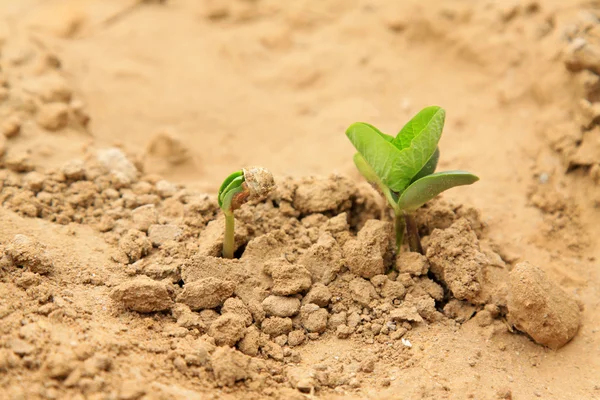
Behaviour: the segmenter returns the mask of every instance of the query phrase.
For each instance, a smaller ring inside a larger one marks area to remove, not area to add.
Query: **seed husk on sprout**
[[[226,222],[225,236],[223,247],[223,258],[233,258],[234,248],[234,232],[235,224],[233,212],[251,199],[260,200],[267,197],[276,187],[272,173],[264,167],[249,167],[233,173],[225,179],[219,190],[218,197],[218,202],[220,207],[224,213]]]

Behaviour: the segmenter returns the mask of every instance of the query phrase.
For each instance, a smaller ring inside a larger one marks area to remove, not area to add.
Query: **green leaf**
[[[391,144],[379,131],[368,124],[358,122],[351,125],[346,131],[346,135],[365,161],[371,168],[374,173],[381,181],[386,186],[395,191],[400,191],[406,186],[414,174],[409,177],[405,173],[398,149]]]
[[[434,154],[441,136],[445,117],[445,111],[439,107],[428,107],[416,115],[392,141],[388,141],[390,135],[385,135],[371,125],[363,123],[355,123],[347,129],[346,134],[355,147],[383,184],[395,192],[400,193],[404,190],[424,167]],[[408,141],[408,146],[400,150],[396,146],[401,146],[403,141]]]
[[[381,183],[379,178],[360,153],[355,153],[353,160],[356,166],[360,173],[364,176],[367,181],[371,183],[380,185]]]
[[[379,129],[372,125],[367,123],[363,123],[363,124],[368,126],[378,133],[381,137],[385,139],[386,141],[391,142],[395,139],[393,136],[386,134],[380,131]]]
[[[479,180],[477,176],[465,171],[447,171],[432,174],[424,177],[414,182],[403,192],[398,201],[398,207],[403,210],[408,211],[413,211],[417,209],[427,202],[446,190],[456,186],[469,185]]]
[[[218,203],[221,208],[223,208],[223,200],[227,193],[233,189],[233,188],[241,186],[244,181],[243,171],[236,171],[227,177],[222,184],[219,189],[218,194]]]
[[[438,147],[427,163],[423,167],[416,176],[412,178],[411,183],[412,183],[422,178],[435,172],[439,158],[440,154]]]
[[[402,187],[399,191],[404,190],[421,170],[434,154],[441,136],[445,115],[444,110],[436,106],[437,112],[432,115],[429,121],[417,135],[413,137],[409,147],[405,148],[400,151],[399,166],[405,178],[398,186]],[[412,119],[422,126],[422,119],[415,119],[416,117]]]
[[[437,106],[431,106],[425,108],[415,115],[401,130],[392,142],[398,149],[402,150],[411,146],[411,142],[426,129],[430,133],[428,134],[438,138],[442,136],[441,135],[443,129],[445,117],[445,111],[441,108]]]
[[[383,184],[377,175],[364,159],[360,153],[355,153],[353,158],[356,166],[359,171],[365,178],[368,182],[375,185],[379,188],[391,207],[396,210],[396,205],[398,198],[396,194],[392,192],[388,187]]]

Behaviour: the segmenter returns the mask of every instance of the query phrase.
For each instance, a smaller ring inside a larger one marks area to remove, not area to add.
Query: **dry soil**
[[[600,213],[600,6],[594,1],[537,0],[470,1],[392,0],[203,0],[130,1],[122,0],[3,0],[0,6],[0,399],[300,399],[304,398],[441,399],[600,399]],[[392,243],[391,220],[382,198],[356,173],[344,129],[354,121],[366,121],[391,134],[420,109],[434,103],[448,110],[439,169],[468,169],[482,178],[475,185],[451,190],[416,213],[426,255],[405,252],[396,258]],[[246,204],[236,212],[236,260],[220,258],[224,221],[216,201],[216,189],[227,174],[248,165],[263,165],[275,173],[277,188],[267,199]]]

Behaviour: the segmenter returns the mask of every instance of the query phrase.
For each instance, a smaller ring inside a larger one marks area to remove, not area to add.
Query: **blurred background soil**
[[[479,209],[489,234],[507,262],[526,260],[538,266],[582,305],[583,324],[573,342],[556,352],[537,346],[524,336],[486,336],[476,324],[464,325],[459,335],[444,325],[431,325],[414,345],[416,367],[399,368],[393,357],[375,370],[373,379],[345,395],[376,398],[401,393],[408,398],[600,399],[600,291],[600,213],[600,143],[596,108],[600,49],[594,47],[600,12],[597,2],[553,0],[472,1],[468,0],[325,0],[321,1],[235,0],[173,0],[161,1],[91,0],[3,0],[0,4],[0,35],[2,91],[0,148],[6,151],[5,167],[13,170],[52,169],[95,148],[120,146],[146,174],[155,174],[202,192],[214,193],[225,176],[244,165],[263,165],[279,176],[328,175],[334,171],[361,180],[352,163],[353,150],[343,131],[354,121],[366,121],[391,134],[423,107],[435,104],[448,110],[442,143],[440,169],[464,169],[478,174],[482,180],[471,187],[452,190],[444,198]],[[86,229],[73,232],[2,211],[2,243],[18,233],[38,235],[49,229],[55,235],[47,241],[69,257],[98,263],[107,244]],[[329,337],[306,344],[300,351],[306,364],[357,351],[351,342]],[[219,399],[226,394],[204,388],[192,378],[180,380],[167,373],[160,383],[166,397],[193,398],[195,389]],[[131,380],[152,379],[153,359],[140,362],[133,374],[118,369],[114,381],[137,398]],[[29,380],[43,386],[45,377],[22,375],[19,382],[1,378],[0,384],[17,399]],[[101,321],[106,326],[122,324],[121,317],[112,315]],[[381,376],[394,377],[389,386],[375,384]],[[129,321],[138,330],[147,320]],[[269,395],[285,399],[287,391]]]

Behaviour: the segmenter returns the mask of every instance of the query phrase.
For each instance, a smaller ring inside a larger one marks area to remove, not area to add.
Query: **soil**
[[[0,6],[0,358],[0,397],[10,399],[300,399],[304,398],[509,399],[600,399],[600,264],[600,8],[596,3],[554,0],[462,1],[311,1],[240,0],[182,1],[21,0]],[[468,169],[482,178],[475,185],[454,189],[426,204],[416,215],[425,253],[394,253],[391,217],[380,195],[359,176],[352,163],[353,150],[342,132],[354,121],[368,121],[386,132],[394,132],[418,110],[434,103],[448,110],[439,169]],[[215,192],[228,173],[255,164],[272,170],[277,187],[267,199],[247,203],[236,211],[236,259],[221,259],[224,221]]]

